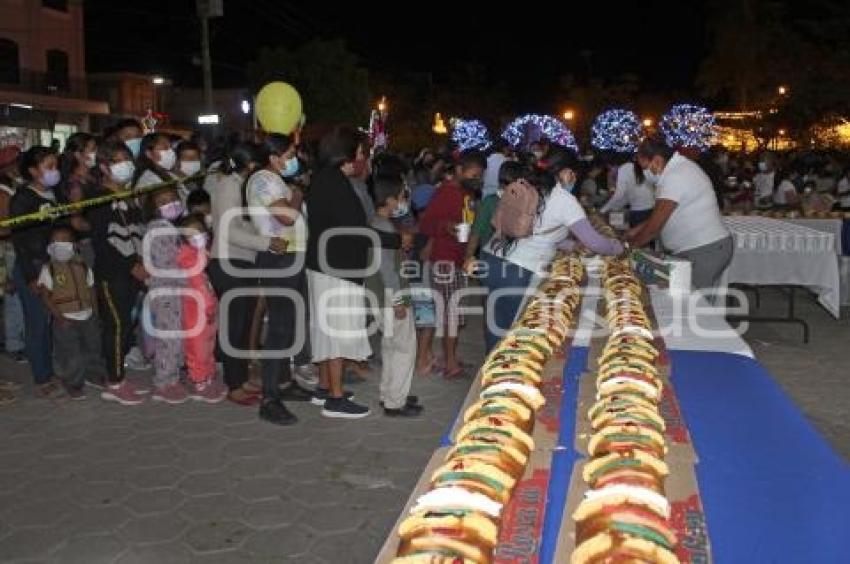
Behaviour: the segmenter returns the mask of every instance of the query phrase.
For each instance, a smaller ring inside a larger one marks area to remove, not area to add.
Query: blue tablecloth
[[[758,362],[743,356],[711,352],[671,351],[672,378],[684,416],[700,459],[696,467],[714,558],[716,563],[816,563],[849,562],[847,544],[850,528],[850,467],[832,450]],[[561,449],[555,454],[545,519],[540,563],[552,563],[572,468],[578,457],[573,445],[578,377],[586,365],[587,349],[573,348],[566,366],[561,425]]]

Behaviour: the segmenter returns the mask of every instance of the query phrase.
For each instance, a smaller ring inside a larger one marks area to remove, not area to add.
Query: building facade
[[[62,144],[71,133],[89,128],[91,116],[109,115],[108,103],[89,99],[85,68],[84,19],[82,0],[0,0],[0,145],[14,143],[26,146],[34,144],[49,144],[55,138]]]

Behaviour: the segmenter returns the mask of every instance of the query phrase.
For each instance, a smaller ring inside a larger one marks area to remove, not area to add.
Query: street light
[[[644,118],[642,122],[643,126],[647,128],[651,127],[653,125],[653,121],[652,119],[647,117],[648,118]]]
[[[386,111],[388,106],[386,99],[386,96],[382,96],[382,97],[379,102],[377,108],[382,113]]]
[[[780,85],[777,90],[779,95],[782,96],[786,95],[789,91],[788,87],[784,85]]]
[[[247,100],[242,100],[241,105],[241,110],[243,114],[249,114],[251,110],[251,106],[249,101]]]
[[[165,82],[165,78],[161,76],[154,76],[152,79],[152,83],[157,86],[163,85]]]
[[[786,132],[786,130],[784,129],[779,129],[778,134],[781,136],[785,136]]]
[[[575,113],[573,110],[569,109],[563,113],[563,117],[565,121],[572,121],[575,117]]]

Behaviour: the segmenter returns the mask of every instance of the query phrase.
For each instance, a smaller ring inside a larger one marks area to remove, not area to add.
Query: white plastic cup
[[[467,243],[469,239],[471,230],[471,224],[467,223],[460,223],[456,225],[457,240],[461,243]]]

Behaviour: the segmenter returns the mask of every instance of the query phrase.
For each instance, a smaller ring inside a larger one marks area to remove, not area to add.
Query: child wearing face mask
[[[193,400],[208,403],[220,403],[227,395],[227,388],[216,380],[216,365],[214,356],[217,328],[216,313],[218,302],[206,272],[209,256],[208,249],[210,238],[203,216],[189,215],[181,223],[183,242],[178,253],[177,262],[191,294],[184,295],[182,301],[183,348],[188,369],[188,376],[191,383],[190,396]]]
[[[54,399],[64,395],[62,388],[53,380],[52,345],[49,323],[49,313],[40,297],[37,282],[41,269],[49,260],[47,253],[51,226],[49,222],[33,222],[12,230],[12,240],[16,255],[13,277],[22,302],[25,324],[25,353],[33,373],[36,397]],[[10,201],[9,212],[12,217],[37,212],[55,205],[56,199],[53,191],[60,181],[57,156],[48,147],[34,146],[24,153],[19,162],[20,172],[25,184],[18,189]]]
[[[381,350],[382,358],[382,369],[380,385],[380,400],[386,416],[395,417],[414,417],[419,415],[423,408],[418,402],[418,397],[409,394],[416,364],[417,343],[410,298],[404,291],[404,280],[400,274],[401,252],[397,249],[379,248],[380,256],[379,284],[375,291],[382,306],[380,311],[375,314],[382,332]],[[376,182],[373,189],[376,213],[369,225],[383,233],[396,234],[397,230],[392,220],[403,216],[409,212],[409,199],[404,192],[404,185],[398,180],[384,179]]]
[[[143,137],[140,146],[140,153],[136,160],[134,173],[131,188],[138,189],[173,180],[179,177],[174,171],[177,161],[177,154],[171,146],[169,138],[164,134],[152,133]]]
[[[180,333],[182,329],[182,296],[179,292],[185,287],[185,280],[179,270],[177,259],[183,241],[176,225],[184,215],[184,207],[175,190],[165,189],[148,196],[148,216],[153,218],[147,225],[143,246],[145,261],[149,266],[152,275],[147,279],[148,293],[145,302],[143,321],[144,332],[152,336],[154,353],[154,384],[153,401],[171,404],[182,404],[189,399],[187,391],[179,382],[180,369],[183,363],[182,344]]]
[[[62,381],[71,400],[82,400],[86,398],[84,387],[87,375],[95,374],[103,379],[104,369],[101,354],[101,336],[97,319],[97,298],[94,285],[94,275],[77,252],[74,232],[70,227],[62,226],[53,228],[47,250],[50,260],[42,267],[38,281],[44,303],[52,315],[54,360],[57,375]]]
[[[103,341],[102,352],[108,375],[107,382],[91,382],[103,388],[100,398],[128,406],[141,404],[146,398],[125,376],[125,358],[130,346],[132,334],[132,310],[148,276],[142,261],[142,241],[144,226],[141,210],[133,198],[124,198],[105,205],[92,207],[87,210],[86,219],[90,223],[94,253],[94,274],[99,301]],[[135,171],[131,151],[123,142],[117,140],[104,143],[98,149],[98,164],[101,181],[96,195],[105,196],[127,190]]]
[[[197,143],[190,141],[181,141],[176,148],[177,162],[175,170],[177,176],[184,179],[192,177],[199,174],[202,170],[202,159],[201,150]],[[185,181],[181,184],[185,190],[185,194],[181,192],[181,198],[185,202],[188,195],[202,187],[202,179],[193,179],[195,180]]]

